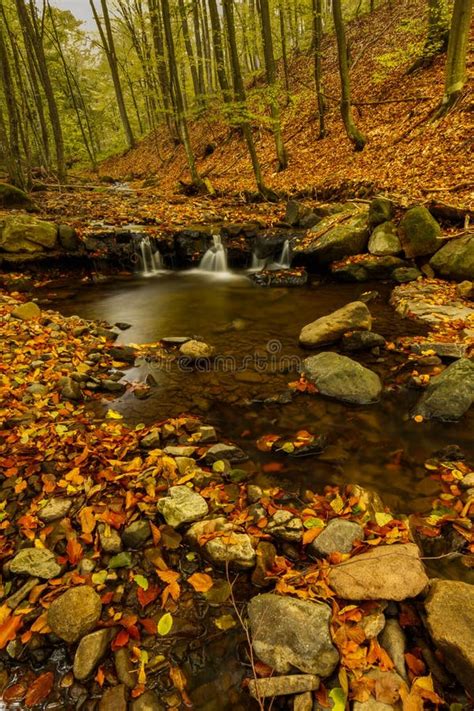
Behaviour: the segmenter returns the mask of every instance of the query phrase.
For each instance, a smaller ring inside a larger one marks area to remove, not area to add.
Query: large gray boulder
[[[303,362],[302,372],[308,381],[315,385],[321,394],[349,403],[360,404],[369,404],[378,401],[382,390],[382,382],[377,374],[348,357],[331,352],[324,352],[312,357],[306,358]]]
[[[366,249],[369,236],[369,229],[366,211],[358,211],[353,213],[351,217],[343,221],[335,222],[339,218],[329,217],[324,219],[311,229],[310,233],[314,233],[314,238],[308,247],[304,249],[305,253],[310,254],[314,257],[316,265],[325,266],[344,257],[361,253]]]
[[[441,229],[439,224],[427,209],[421,205],[408,210],[400,223],[400,235],[403,248],[407,257],[412,258],[421,256],[432,255],[441,245],[439,238],[441,235]]]
[[[394,212],[394,205],[392,201],[384,197],[376,197],[371,202],[369,208],[369,223],[371,226],[375,226],[392,219]]]
[[[53,601],[48,611],[48,624],[54,634],[69,643],[76,642],[95,627],[101,616],[102,604],[99,596],[91,586],[81,585],[69,589]]]
[[[56,225],[52,223],[40,220],[35,217],[27,215],[16,215],[5,218],[3,222],[3,227],[0,227],[0,250],[8,252],[26,252],[30,253],[35,252],[54,249],[57,243],[58,229]]]
[[[370,237],[368,245],[368,251],[372,254],[379,256],[383,256],[398,255],[402,250],[400,241],[395,224],[391,221],[387,221],[377,226]]]
[[[427,627],[435,645],[443,654],[445,663],[458,679],[463,686],[474,696],[474,586],[463,582],[443,580],[436,580],[431,583],[430,591],[425,603]]]
[[[169,496],[163,498],[158,501],[157,508],[164,517],[167,524],[173,527],[177,527],[185,523],[189,523],[197,521],[207,515],[208,511],[208,506],[206,501],[201,495],[185,486],[174,486],[169,489]]]
[[[428,579],[421,561],[419,548],[413,542],[408,544],[380,545],[370,551],[355,556],[331,568],[329,575],[329,584],[339,597],[349,600],[391,600],[400,601],[417,596],[428,585]]]
[[[278,673],[288,673],[293,666],[304,672],[325,677],[330,675],[339,661],[339,655],[332,642],[329,629],[331,609],[323,603],[284,597],[271,593],[265,593],[252,598],[248,606],[252,644],[256,655],[260,660],[269,665]]]
[[[415,414],[420,415],[427,419],[433,418],[449,421],[457,420],[468,411],[474,401],[474,361],[465,358],[461,358],[445,369],[442,373],[433,377],[415,409]]]
[[[462,281],[462,280],[474,280],[474,236],[466,235],[466,236],[448,241],[430,260],[430,264],[436,273],[446,278]]]
[[[370,312],[365,303],[359,301],[350,303],[328,315],[320,318],[303,327],[300,334],[299,341],[302,346],[315,348],[337,342],[348,331],[371,330],[372,324],[372,318]]]

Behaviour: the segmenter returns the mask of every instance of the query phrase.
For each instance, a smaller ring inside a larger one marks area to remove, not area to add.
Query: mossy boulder
[[[390,221],[392,219],[394,212],[394,205],[388,198],[382,197],[377,197],[371,201],[369,208],[369,222],[371,226],[376,226],[384,222]]]
[[[393,272],[398,269],[409,266],[407,262],[395,256],[378,256],[368,254],[358,256],[354,258],[335,263],[331,265],[331,273],[336,277],[344,281],[351,281],[362,282],[370,280],[389,279],[393,277]]]
[[[370,237],[368,245],[368,251],[372,254],[378,256],[391,256],[400,254],[402,249],[395,224],[391,221],[385,221],[377,226]]]
[[[40,220],[35,217],[27,215],[17,215],[7,217],[0,225],[0,251],[13,252],[17,253],[22,252],[27,252],[31,253],[54,249],[57,244],[58,229],[56,225],[52,223]]]
[[[470,280],[474,280],[474,237],[467,234],[466,236],[449,241],[430,259],[430,264],[437,274],[447,278],[461,281],[466,279]]]
[[[19,209],[24,209],[31,212],[38,211],[37,207],[28,195],[20,189],[5,183],[0,183],[0,208]]]
[[[402,245],[406,256],[411,258],[430,255],[434,254],[441,245],[440,239],[441,231],[440,225],[426,208],[422,206],[418,206],[408,210],[400,223],[400,236]]]
[[[306,236],[305,240],[306,244],[299,250],[313,257],[316,266],[325,266],[334,261],[342,259],[347,256],[359,254],[365,251],[369,236],[369,229],[366,211],[356,211],[345,219],[332,216],[324,219],[309,232],[310,241]]]
[[[80,247],[80,241],[75,229],[68,225],[60,224],[58,230],[58,237],[60,246],[66,251],[73,252],[77,251]]]

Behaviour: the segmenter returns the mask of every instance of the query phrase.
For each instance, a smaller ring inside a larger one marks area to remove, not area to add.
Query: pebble
[[[23,575],[29,575],[45,579],[51,579],[59,576],[61,572],[61,567],[57,562],[53,552],[44,548],[26,548],[19,551],[10,563],[10,569],[11,573]]]
[[[67,642],[72,643],[77,641],[94,628],[100,618],[102,607],[100,598],[93,588],[87,585],[81,585],[69,589],[53,601],[48,611],[48,624],[54,634]]]
[[[81,681],[86,679],[93,672],[97,665],[106,653],[111,636],[111,629],[102,629],[84,636],[81,640],[78,646],[74,657],[73,672],[76,679]]]

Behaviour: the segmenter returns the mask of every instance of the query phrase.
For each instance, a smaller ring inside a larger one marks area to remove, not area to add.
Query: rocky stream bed
[[[37,267],[27,275],[6,271],[0,303],[3,339],[0,473],[0,687],[5,708],[157,711],[161,709],[265,709],[385,711],[391,709],[470,708],[474,694],[474,648],[473,541],[474,483],[471,406],[474,396],[472,276],[469,265],[473,237],[461,237],[438,248],[441,234],[430,216],[424,236],[407,240],[409,212],[401,216],[383,200],[364,210],[322,214],[290,204],[285,218],[299,230],[292,244],[294,262],[305,272],[320,272],[299,289],[262,290],[241,275],[224,282],[162,273],[150,280],[121,274],[99,283],[81,270],[82,281],[44,276]],[[261,246],[260,259],[281,249],[281,239],[239,233],[232,238]],[[191,238],[190,267],[210,244],[202,236]],[[400,234],[386,224],[395,218],[406,225]],[[88,244],[78,236],[75,252],[83,254]],[[327,268],[343,282],[327,281]],[[443,272],[458,283],[436,278]]]

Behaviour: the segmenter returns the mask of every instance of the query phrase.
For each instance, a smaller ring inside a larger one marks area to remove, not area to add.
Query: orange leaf
[[[76,538],[70,537],[67,543],[66,550],[69,562],[73,565],[75,565],[80,561],[83,556],[83,549],[81,545]]]
[[[214,585],[212,578],[208,575],[204,573],[195,573],[186,580],[193,587],[196,592],[200,592],[204,593],[208,591]]]
[[[22,623],[22,616],[16,615],[14,616],[9,616],[3,623],[0,627],[0,649],[3,649],[7,644],[9,642],[15,639],[16,633],[21,625]]]
[[[25,703],[27,707],[31,707],[40,703],[46,699],[50,693],[52,689],[54,681],[54,674],[51,672],[45,672],[45,673],[36,678],[29,687],[25,699]]]

